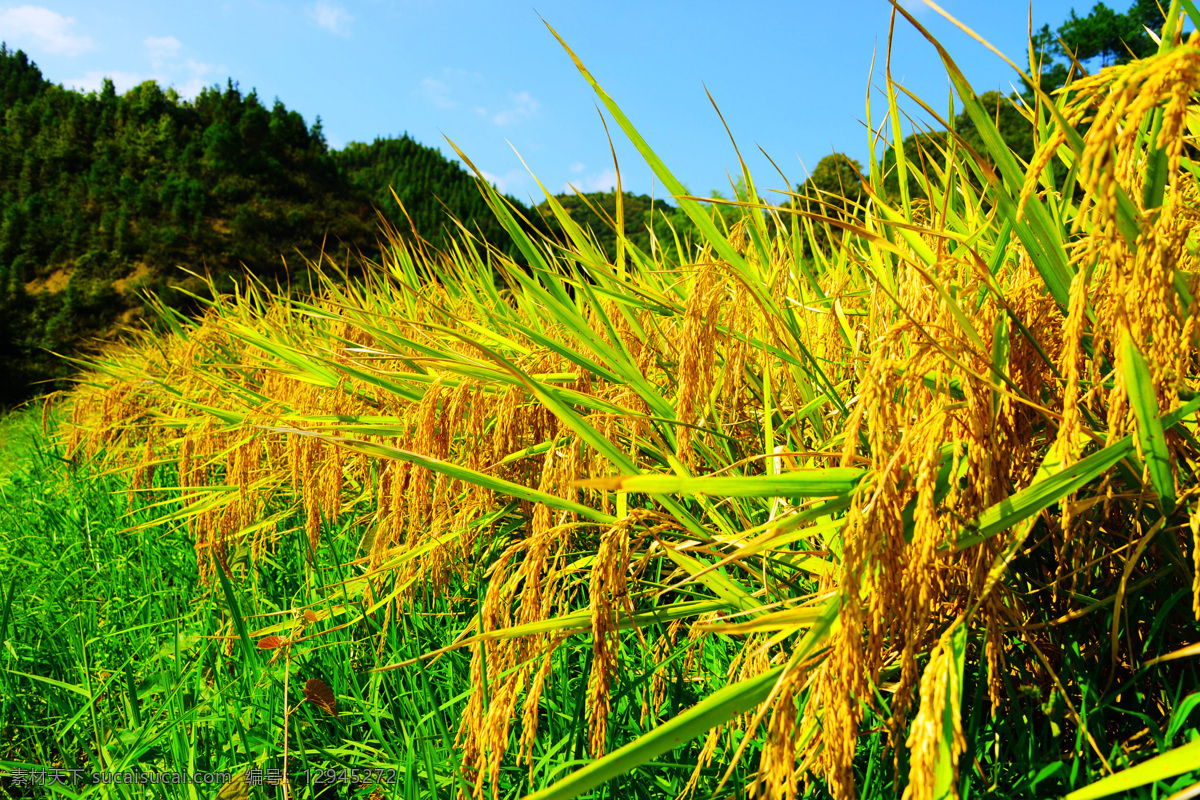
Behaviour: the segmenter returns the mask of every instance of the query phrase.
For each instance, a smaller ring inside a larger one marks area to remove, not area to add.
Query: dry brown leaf
[[[336,708],[335,696],[331,688],[322,680],[314,678],[307,681],[304,688],[304,693],[307,700],[336,718],[340,718]]]

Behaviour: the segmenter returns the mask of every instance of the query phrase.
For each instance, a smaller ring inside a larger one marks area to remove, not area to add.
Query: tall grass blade
[[[853,490],[866,474],[865,470],[854,468],[825,468],[783,473],[776,475],[698,477],[685,477],[669,475],[642,475],[595,479],[581,482],[581,486],[620,491],[660,494],[708,495],[730,497],[758,497],[762,498],[780,496],[803,497],[829,497],[842,495]]]
[[[1066,800],[1093,800],[1119,793],[1128,793],[1137,788],[1152,783],[1165,780],[1187,772],[1200,771],[1200,740],[1196,740],[1149,759],[1066,795]]]
[[[1173,473],[1162,422],[1160,418],[1157,398],[1149,367],[1130,334],[1126,333],[1121,342],[1121,363],[1130,404],[1138,422],[1137,434],[1139,449],[1146,460],[1152,482],[1156,490],[1164,515],[1170,515],[1174,511],[1176,499]]]
[[[730,719],[751,709],[767,698],[785,667],[779,666],[770,669],[758,676],[721,689],[652,731],[608,755],[594,761],[551,786],[526,796],[525,800],[570,800],[638,767],[663,754],[671,751]],[[838,615],[838,604],[830,603],[816,624],[805,635],[796,648],[792,661],[806,657],[826,638]]]
[[[259,664],[258,657],[258,650],[252,642],[231,583],[222,567],[216,570],[226,601],[227,608],[231,616],[232,622],[242,644],[243,648],[243,663],[255,665]]]

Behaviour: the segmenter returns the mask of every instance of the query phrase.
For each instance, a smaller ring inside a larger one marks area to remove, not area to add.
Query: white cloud
[[[449,109],[457,107],[458,103],[449,98],[449,88],[444,81],[432,78],[426,78],[421,81],[422,91],[434,106],[441,109]]]
[[[472,114],[499,126],[507,126],[516,124],[539,115],[541,103],[528,91],[508,91],[506,103],[501,101],[483,74],[460,68],[443,67],[438,73],[421,79],[418,87],[427,102],[437,109],[444,110],[458,109],[462,112]]]
[[[347,12],[344,7],[330,0],[318,0],[315,4],[308,8],[308,15],[321,27],[335,34],[346,37],[350,36],[349,25],[355,18]]]
[[[153,77],[135,72],[89,70],[81,77],[64,81],[65,86],[86,92],[97,91],[101,90],[104,78],[111,78],[118,93],[123,93],[129,89]]]
[[[523,190],[527,183],[528,173],[520,169],[512,169],[501,175],[496,175],[485,170],[481,170],[484,178],[488,183],[494,184],[501,193],[514,194]]]
[[[583,176],[581,180],[573,183],[568,183],[565,191],[572,192],[577,189],[583,192],[598,192],[614,190],[617,184],[617,174],[614,168],[610,167],[598,173]],[[572,164],[572,173],[577,171]]]
[[[170,68],[176,77],[165,81],[168,85],[172,85],[180,95],[190,98],[196,95],[211,82],[205,76],[214,70],[213,65],[200,62],[190,58],[182,64]]]
[[[541,105],[527,90],[516,93],[510,93],[511,107],[502,110],[493,115],[492,120],[495,125],[502,126],[512,124],[523,120],[535,114]]]
[[[426,100],[436,108],[443,110],[467,108],[482,116],[488,116],[488,111],[475,103],[484,79],[482,74],[459,68],[443,67],[436,75],[423,78],[420,82],[419,87]]]
[[[569,166],[570,173],[577,174],[581,172],[585,169],[585,165],[581,162],[575,162]]]
[[[90,37],[78,35],[72,32],[75,22],[74,17],[66,17],[50,9],[29,5],[23,5],[11,8],[0,9],[0,29],[10,45],[33,47],[48,53],[75,56],[94,48],[95,44]]]
[[[143,42],[147,56],[153,64],[157,65],[176,57],[182,47],[181,41],[172,36],[165,37],[147,37]]]
[[[64,81],[64,85],[86,92],[101,90],[105,77],[111,78],[119,94],[148,80],[155,80],[162,88],[173,87],[182,97],[193,98],[211,82],[205,77],[214,71],[215,66],[190,58],[181,62],[168,63],[154,60],[156,53],[146,40],[147,56],[152,62],[150,71],[115,71],[89,70],[81,77]],[[178,45],[175,50],[181,49],[182,45],[172,37],[167,37]]]
[[[481,170],[482,175],[487,182],[494,185],[499,191],[503,193],[507,191],[507,187],[503,178],[487,171],[488,170]]]

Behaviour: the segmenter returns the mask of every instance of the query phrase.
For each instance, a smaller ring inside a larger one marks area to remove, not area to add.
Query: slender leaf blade
[[[1123,371],[1128,398],[1137,421],[1138,444],[1149,469],[1150,477],[1157,493],[1164,513],[1169,515],[1174,511],[1176,499],[1170,457],[1162,424],[1158,414],[1158,402],[1148,364],[1128,333],[1121,340],[1121,367]]]

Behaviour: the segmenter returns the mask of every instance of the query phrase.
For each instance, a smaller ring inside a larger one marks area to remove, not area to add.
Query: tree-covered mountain
[[[4,103],[0,140],[0,355],[5,402],[20,398],[28,382],[61,376],[68,366],[47,351],[70,351],[87,337],[112,335],[116,321],[136,316],[141,306],[138,288],[165,290],[168,279],[197,287],[198,281],[176,267],[223,278],[240,273],[243,265],[268,279],[282,276],[281,254],[316,255],[323,240],[335,246],[369,247],[376,237],[368,201],[343,179],[322,135],[319,120],[311,126],[279,101],[268,107],[252,92],[244,95],[234,83],[206,89],[190,102],[148,81],[119,96],[110,80],[100,91],[84,94],[48,82],[24,53],[0,46],[0,96]]]
[[[444,247],[456,231],[450,217],[466,223],[468,228],[485,241],[503,247],[507,246],[507,235],[489,208],[473,176],[458,163],[445,158],[439,150],[420,144],[406,134],[398,138],[377,138],[370,144],[353,142],[333,154],[350,185],[378,209],[382,209],[389,221],[403,233],[415,228],[421,237],[436,247]],[[512,198],[507,198],[524,214],[527,210],[525,206]],[[407,219],[397,205],[397,199],[402,203]]]
[[[119,95],[109,80],[99,92],[82,93],[48,82],[25,54],[0,45],[0,358],[0,407],[30,396],[31,384],[67,376],[72,368],[54,353],[73,354],[90,340],[110,338],[144,311],[141,290],[151,290],[169,303],[188,305],[188,293],[201,290],[202,281],[188,272],[210,276],[227,288],[247,270],[265,280],[304,285],[305,261],[325,252],[373,252],[380,237],[378,209],[402,236],[415,231],[433,247],[444,248],[453,232],[450,214],[484,240],[515,255],[516,250],[484,200],[474,178],[461,164],[405,135],[331,150],[323,137],[319,118],[311,125],[278,100],[265,105],[254,91],[243,93],[234,81],[205,89],[190,101],[149,81]],[[626,195],[626,225],[640,246],[649,247],[650,198]],[[577,221],[592,227],[608,250],[615,250],[615,234],[574,195],[561,198]],[[514,199],[507,198],[531,226],[552,233],[558,226]],[[609,215],[615,213],[615,194],[590,195]],[[653,207],[670,215],[675,210],[660,201]],[[670,237],[659,215],[660,236]]]
[[[670,255],[674,247],[672,228],[681,236],[693,229],[683,212],[660,199],[623,191],[622,196],[623,221],[626,237],[631,243],[648,255],[651,251],[651,227],[658,242],[658,247]],[[616,257],[616,246],[617,194],[615,190],[604,192],[558,194],[555,199],[581,228],[591,231],[610,258]],[[535,224],[545,232],[560,236],[558,224],[547,200],[535,207]]]
[[[399,138],[378,138],[371,144],[352,142],[334,155],[349,181],[378,208],[387,210],[388,220],[403,232],[414,226],[424,239],[437,247],[444,247],[456,230],[449,217],[469,222],[467,227],[481,239],[518,258],[520,253],[487,205],[473,176],[458,163],[445,159],[437,149],[418,143],[406,134]],[[673,206],[660,199],[623,192],[624,223],[627,236],[639,248],[649,253],[651,239],[648,227],[652,224],[662,247],[674,242],[666,220],[679,229],[691,230],[690,222]],[[560,194],[555,198],[578,225],[591,230],[610,257],[616,254],[616,191]],[[532,209],[511,197],[506,198],[536,231],[561,239],[563,235],[547,200]],[[397,209],[397,198],[403,205],[407,218]]]
[[[119,95],[109,80],[100,91],[84,94],[49,82],[23,52],[0,45],[0,378],[0,407],[28,397],[31,383],[61,378],[72,368],[54,353],[76,353],[88,340],[110,338],[144,310],[140,290],[152,290],[167,301],[185,306],[203,283],[189,272],[211,275],[225,288],[248,270],[269,282],[294,280],[320,252],[373,251],[380,237],[377,207],[403,236],[413,230],[390,193],[393,186],[418,232],[436,246],[442,245],[447,210],[501,246],[505,239],[468,172],[436,150],[403,137],[332,151],[323,137],[319,118],[311,125],[277,99],[268,106],[252,91],[244,94],[234,82],[205,89],[190,101],[149,81]]]

